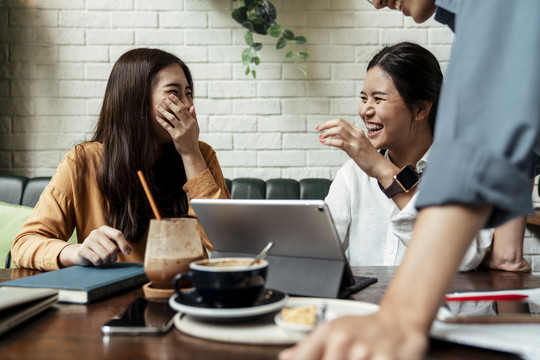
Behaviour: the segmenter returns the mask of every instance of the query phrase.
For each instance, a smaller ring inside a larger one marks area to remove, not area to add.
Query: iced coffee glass
[[[189,265],[192,261],[203,258],[203,248],[198,227],[198,220],[194,218],[172,218],[159,220],[153,219],[150,223],[146,248],[144,264],[145,273],[150,282],[149,287],[155,289],[172,289],[172,281],[176,274],[189,271]]]

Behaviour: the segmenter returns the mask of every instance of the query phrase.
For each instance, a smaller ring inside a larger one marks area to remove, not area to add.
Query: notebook
[[[58,292],[54,290],[40,289],[10,288],[0,288],[0,335],[33,317],[46,310],[56,303],[58,298]]]
[[[142,284],[148,281],[144,272],[144,268],[142,263],[133,263],[122,262],[96,267],[74,266],[47,272],[27,277],[0,283],[0,287],[37,288],[41,288],[58,290],[58,301],[83,304],[94,301],[122,290]]]
[[[269,267],[266,283],[267,287],[294,295],[336,298],[345,297],[377,281],[370,277],[353,277],[327,205],[323,200],[252,200],[192,199],[191,204],[199,220],[215,249],[212,257],[246,256],[251,257],[259,253],[271,240],[274,244],[268,254]]]

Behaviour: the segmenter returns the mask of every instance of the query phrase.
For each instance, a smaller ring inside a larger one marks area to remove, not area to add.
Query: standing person
[[[425,21],[437,9],[436,19],[455,29],[455,40],[441,97],[430,166],[423,178],[416,206],[421,209],[416,221],[410,246],[403,261],[381,303],[380,311],[368,317],[344,317],[319,327],[305,341],[281,354],[279,359],[421,359],[426,350],[428,333],[436,313],[462,256],[480,227],[499,225],[518,216],[531,213],[530,178],[537,174],[537,162],[540,151],[540,108],[537,104],[540,94],[540,21],[540,2],[533,0],[510,1],[498,0],[398,0],[373,0],[375,7],[397,8],[417,22]]]
[[[369,62],[359,105],[359,115],[367,129],[367,134],[345,120],[337,119],[328,121],[319,126],[321,143],[343,149],[351,158],[337,173],[325,200],[328,205],[341,240],[345,243],[347,257],[352,266],[363,266],[399,265],[409,242],[417,212],[414,206],[417,186],[412,186],[406,191],[391,194],[380,190],[390,186],[394,175],[402,169],[415,172],[416,182],[429,163],[428,154],[432,143],[438,100],[443,77],[438,61],[431,52],[417,44],[402,42],[382,49]],[[491,242],[493,230],[489,229],[479,232],[458,269],[464,271],[475,269],[482,261]]]
[[[40,198],[32,214],[23,226],[12,247],[14,264],[19,267],[51,270],[74,265],[101,265],[118,260],[140,262],[144,260],[146,236],[152,212],[136,172],[142,169],[162,217],[196,216],[189,204],[192,198],[230,198],[214,149],[199,140],[199,130],[193,100],[194,86],[189,68],[177,57],[161,50],[141,48],[128,51],[119,58],[113,68],[107,84],[103,103],[96,130],[91,140],[77,146],[67,154]],[[76,228],[78,244],[71,244],[66,242]],[[203,244],[208,250],[213,248],[203,232]]]

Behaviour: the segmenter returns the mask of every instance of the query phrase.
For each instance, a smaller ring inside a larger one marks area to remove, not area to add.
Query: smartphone
[[[540,323],[540,303],[531,301],[530,299],[522,300],[506,300],[458,301],[448,301],[438,310],[437,319],[448,323]]]
[[[138,298],[128,306],[121,318],[113,318],[101,327],[102,333],[106,335],[122,334],[127,335],[150,334],[162,334],[167,332],[172,326],[173,322],[173,318],[176,313],[167,302],[153,302],[143,298]]]

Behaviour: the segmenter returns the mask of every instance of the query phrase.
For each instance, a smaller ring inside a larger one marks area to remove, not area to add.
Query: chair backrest
[[[29,206],[34,207],[37,203],[41,194],[50,181],[51,177],[36,177],[34,178],[30,178],[26,184],[21,201],[21,205]]]
[[[19,205],[22,199],[25,186],[28,180],[28,178],[22,176],[6,175],[2,175],[0,178],[0,201],[11,204]]]
[[[234,179],[225,179],[226,184],[233,199],[300,199],[304,200],[319,199],[324,200],[329,190],[331,180],[322,178],[307,178],[299,181],[291,179],[283,179],[279,178],[266,180],[255,178],[238,178]],[[33,207],[36,205],[42,192],[50,181],[50,177],[41,177],[29,178],[21,176],[0,175],[0,201],[12,204]],[[9,251],[4,262],[6,267],[10,267],[11,261],[11,255]]]
[[[270,179],[265,181],[257,178],[238,178],[234,179],[225,179],[229,190],[233,199],[317,199],[324,200],[328,193],[331,184],[331,180],[322,178],[307,178],[299,181],[292,179]]]

